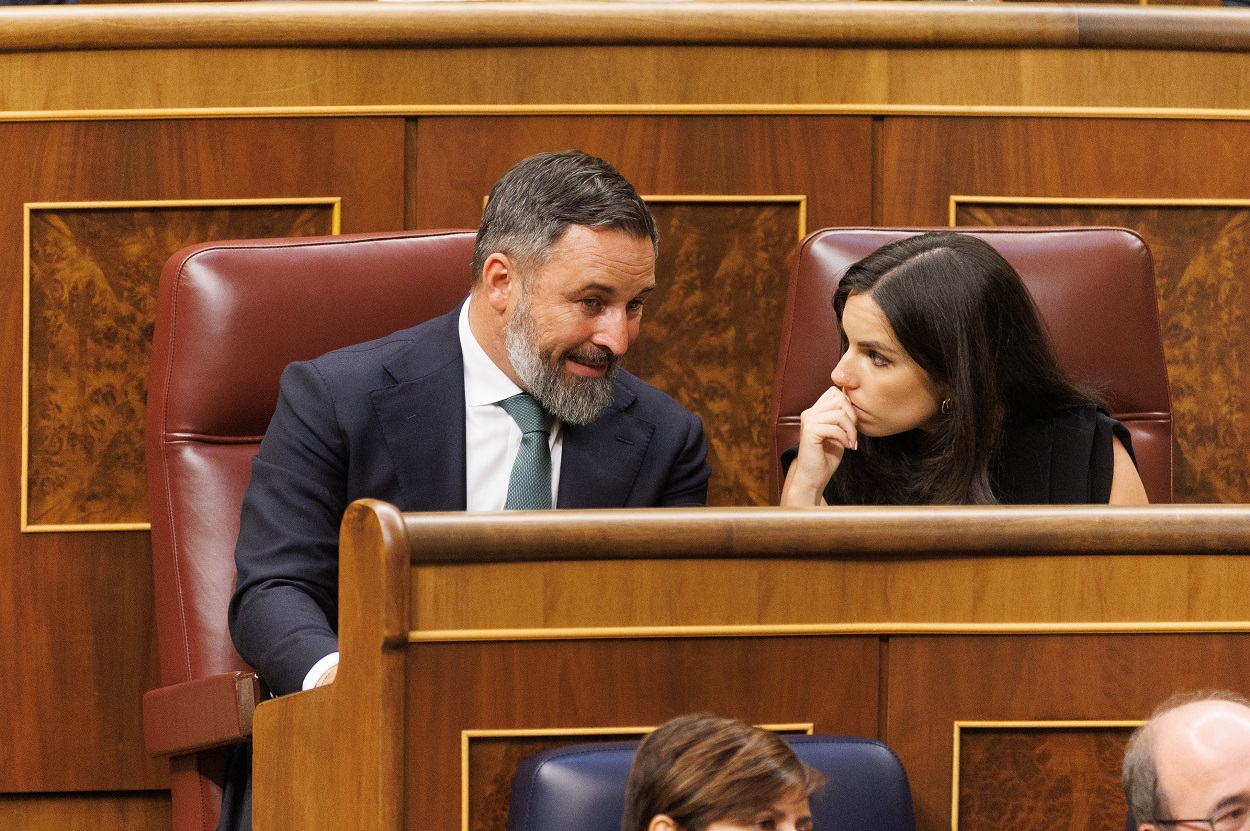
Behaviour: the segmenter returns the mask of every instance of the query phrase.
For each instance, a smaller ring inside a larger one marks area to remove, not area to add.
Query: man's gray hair
[[[608,162],[578,150],[538,153],[519,162],[498,181],[490,193],[477,236],[472,266],[474,286],[481,281],[485,260],[493,253],[503,253],[524,265],[540,265],[546,262],[550,247],[573,225],[621,230],[638,239],[650,238],[653,248],[658,248],[658,231],[651,213],[632,185]]]
[[[1239,694],[1225,690],[1202,690],[1174,694],[1159,705],[1146,722],[1135,730],[1127,745],[1122,768],[1122,784],[1130,812],[1135,822],[1139,824],[1169,817],[1171,810],[1159,786],[1155,755],[1157,725],[1160,717],[1173,710],[1192,703],[1211,701],[1226,701],[1250,708],[1250,700]]]

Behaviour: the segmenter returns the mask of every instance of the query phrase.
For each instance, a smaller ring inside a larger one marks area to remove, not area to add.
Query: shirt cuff
[[[305,691],[314,688],[317,682],[324,673],[332,667],[337,665],[339,662],[340,653],[336,651],[328,655],[317,661],[305,676],[301,689]]]

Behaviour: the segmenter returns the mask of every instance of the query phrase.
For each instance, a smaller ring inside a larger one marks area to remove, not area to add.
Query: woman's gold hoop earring
[[[950,414],[952,407],[952,398],[946,398],[941,401],[940,410],[942,415],[947,416]]]

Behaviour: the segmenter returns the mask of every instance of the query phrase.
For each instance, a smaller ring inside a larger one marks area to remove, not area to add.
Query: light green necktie
[[[551,491],[552,487],[549,436],[551,417],[529,393],[521,393],[499,402],[519,426],[522,432],[521,443],[512,469],[505,506],[506,510],[531,510],[548,509],[552,507]]]

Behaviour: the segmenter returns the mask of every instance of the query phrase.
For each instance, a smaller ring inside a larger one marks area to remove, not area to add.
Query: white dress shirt
[[[463,358],[466,413],[466,478],[468,511],[503,511],[512,468],[522,437],[520,429],[510,415],[499,405],[500,401],[523,392],[488,356],[470,331],[467,301],[462,307],[459,320],[459,333]],[[559,480],[562,443],[562,423],[556,420],[549,437],[552,477],[552,505],[556,504]]]

